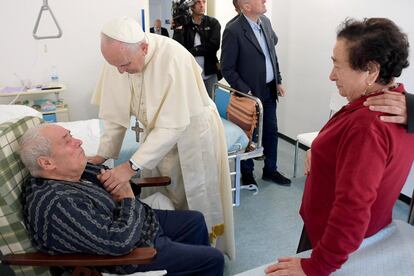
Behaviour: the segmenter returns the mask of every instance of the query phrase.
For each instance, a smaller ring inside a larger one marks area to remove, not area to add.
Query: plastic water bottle
[[[50,82],[51,80],[49,87],[59,87],[59,77],[56,66],[52,66],[51,68],[50,77]]]

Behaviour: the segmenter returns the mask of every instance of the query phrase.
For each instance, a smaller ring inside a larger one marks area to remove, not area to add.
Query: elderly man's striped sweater
[[[24,210],[25,224],[34,245],[39,250],[50,254],[67,253],[84,253],[108,255],[122,255],[128,253],[137,247],[153,246],[155,238],[160,227],[155,214],[151,208],[136,199],[126,198],[119,202],[114,201],[110,194],[106,192],[98,181],[92,182],[87,181],[71,182],[38,178],[29,178],[26,183],[22,196]],[[119,267],[116,272],[122,272]]]

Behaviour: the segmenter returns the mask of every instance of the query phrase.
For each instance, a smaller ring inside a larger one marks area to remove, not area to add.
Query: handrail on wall
[[[59,38],[62,36],[62,31],[53,13],[48,4],[48,0],[43,0],[43,5],[42,5],[37,18],[33,31],[33,37],[38,40],[44,39],[48,39]],[[45,11],[49,11],[55,24],[58,30],[58,34],[57,35],[45,36],[39,36],[38,37],[37,32],[42,15],[43,11],[44,13]]]

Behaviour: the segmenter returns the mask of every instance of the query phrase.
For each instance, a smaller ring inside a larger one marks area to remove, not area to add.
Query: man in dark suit
[[[169,37],[169,34],[167,29],[163,27],[161,27],[161,21],[160,19],[156,19],[153,27],[150,28],[150,33],[156,33],[164,36]]]
[[[262,179],[274,182],[280,185],[286,186],[290,186],[291,181],[277,171],[277,126],[276,109],[278,96],[285,96],[285,91],[280,81],[282,81],[275,49],[278,39],[272,27],[269,19],[263,15],[266,11],[265,0],[239,0],[238,4],[242,12],[224,31],[222,45],[221,62],[222,74],[229,84],[235,89],[244,92],[250,93],[259,98],[262,102],[264,110],[263,123],[263,135],[262,142],[264,149],[265,158]],[[253,184],[257,185],[253,175],[254,164],[252,160],[242,161],[242,180],[244,185]]]

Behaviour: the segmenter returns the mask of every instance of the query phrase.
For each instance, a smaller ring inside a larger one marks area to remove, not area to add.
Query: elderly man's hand
[[[87,162],[91,163],[95,165],[99,165],[105,162],[107,160],[103,157],[98,155],[93,156],[87,157]]]
[[[128,180],[128,183],[124,183],[124,185],[117,186],[120,187],[115,191],[110,192],[112,196],[115,201],[120,201],[125,198],[135,198],[135,196],[131,187]],[[108,174],[110,174],[110,170],[101,169],[101,173],[102,174],[98,175],[98,179],[101,179],[103,175]]]
[[[129,182],[132,176],[133,176],[137,173],[135,171],[131,169],[130,164],[126,162],[120,165],[119,165],[113,169],[109,170],[107,170],[97,178],[101,181],[101,182],[107,191],[111,193],[111,194],[115,194],[125,185],[129,185]]]
[[[306,276],[301,266],[300,260],[302,260],[300,258],[288,257],[281,257],[283,258],[278,258],[278,263],[268,266],[265,270],[266,275],[272,276],[281,275],[302,276]]]
[[[387,113],[391,116],[381,116],[380,119],[385,122],[397,123],[402,124],[407,124],[407,117],[406,100],[405,95],[395,92],[390,92],[388,91],[383,94],[376,96],[368,98],[364,103],[365,106],[369,106],[369,110],[376,111]]]

